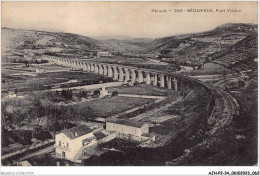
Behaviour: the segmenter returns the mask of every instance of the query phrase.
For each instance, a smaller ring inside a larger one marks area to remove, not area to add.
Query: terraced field
[[[258,51],[257,47],[258,43],[257,39],[257,35],[249,35],[249,36],[233,45],[213,54],[212,59],[213,59],[213,63],[219,64],[224,66],[227,68],[235,69],[239,71],[244,70],[252,69],[256,69],[254,65],[254,61],[257,57],[257,51]]]

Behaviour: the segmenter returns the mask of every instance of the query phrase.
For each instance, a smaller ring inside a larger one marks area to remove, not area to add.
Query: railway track
[[[213,125],[213,127],[210,132],[212,134],[213,134],[220,128],[222,128],[227,125],[230,124],[233,118],[234,117],[238,115],[239,115],[239,105],[234,97],[224,91],[220,88],[219,88],[212,86],[211,87],[211,91],[214,97],[215,101],[215,106],[211,115],[208,120],[209,124],[212,125]]]
[[[220,88],[203,82],[194,78],[191,78],[186,76],[182,76],[182,77],[186,77],[186,79],[192,80],[198,83],[199,83],[208,89],[214,97],[215,105],[209,118],[208,119],[208,124],[212,126],[212,130],[211,128],[210,134],[214,134],[219,128],[222,128],[230,123],[234,117],[240,114],[240,107],[236,99],[231,95]]]

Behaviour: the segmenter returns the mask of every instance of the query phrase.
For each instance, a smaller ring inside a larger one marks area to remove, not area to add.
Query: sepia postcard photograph
[[[51,171],[47,168],[64,170],[55,174],[87,175],[90,168],[99,171],[106,167],[109,171],[103,170],[103,174],[112,174],[122,167],[113,166],[135,166],[126,169],[122,174],[131,174],[134,169],[145,165],[154,170],[146,171],[148,175],[165,168],[172,171],[164,174],[175,174],[174,170],[186,175],[188,166],[205,166],[208,170],[202,173],[198,167],[190,167],[198,170],[188,174],[223,175],[259,175],[258,160],[258,1],[82,1],[1,1],[1,175],[40,175]],[[226,169],[216,169],[224,165]]]

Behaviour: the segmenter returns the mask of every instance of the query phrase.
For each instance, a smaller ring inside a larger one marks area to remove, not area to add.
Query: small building
[[[106,122],[106,130],[112,132],[116,132],[118,138],[131,139],[131,140],[142,141],[150,140],[154,141],[155,139],[155,134],[149,134],[149,124],[141,122],[137,122],[123,119],[113,118],[115,119],[110,119],[110,120]]]
[[[101,89],[99,97],[101,98],[105,97],[109,95],[108,91],[104,88],[106,87],[102,87],[102,91]]]
[[[97,141],[95,136],[94,135],[92,130],[85,125],[81,125],[68,129],[64,130],[59,133],[55,136],[55,140],[56,156],[62,158],[67,159],[72,161],[76,161],[78,157],[82,156],[82,151],[83,149],[96,143]]]
[[[185,63],[190,64],[191,62],[191,60],[187,60],[186,62],[185,60]]]
[[[29,60],[33,59],[34,56],[35,58],[35,54],[33,53],[28,52],[28,53],[23,55],[23,56],[25,59],[29,59]]]
[[[131,80],[127,80],[123,82],[123,86],[130,86],[130,87],[134,86],[134,82]]]
[[[37,57],[35,60],[35,62],[39,63],[43,62],[43,59],[41,57]]]
[[[94,56],[97,56],[97,51],[93,50],[86,50],[85,53],[87,58],[90,58]],[[85,57],[85,56],[84,55],[84,57]]]
[[[194,69],[192,68],[194,67],[189,66],[180,66],[182,72],[189,72]]]
[[[112,56],[112,53],[108,51],[98,51],[97,53],[97,57],[107,57]]]
[[[45,73],[45,70],[41,68],[36,68],[36,73]]]
[[[17,162],[17,166],[32,166],[26,159],[25,161]]]
[[[145,134],[149,133],[149,125],[147,123],[137,122],[132,121],[123,119],[111,119],[111,120],[106,122],[106,130],[113,131],[125,134],[128,134],[136,136],[143,136],[141,135]]]
[[[178,48],[182,48],[191,46],[191,44],[189,43],[180,43],[178,47]]]
[[[16,98],[17,96],[15,92],[13,91],[9,91],[8,96],[10,98]]]

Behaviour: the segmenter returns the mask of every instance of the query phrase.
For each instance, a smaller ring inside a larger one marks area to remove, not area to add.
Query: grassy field
[[[165,96],[170,92],[172,92],[172,90],[164,89],[156,87],[150,86],[152,85],[139,84],[132,87],[124,86],[107,88],[107,89],[109,92],[116,91],[121,94],[127,94],[144,95],[161,96]]]
[[[106,117],[117,114],[122,112],[133,108],[147,103],[151,103],[155,101],[154,99],[133,98],[125,97],[120,97],[116,96],[114,97],[103,99],[98,99],[88,102],[79,103],[75,105],[72,105],[73,109],[78,112],[81,112],[81,114],[86,116],[89,115],[85,113],[89,112],[85,110],[89,109],[86,107],[88,107],[93,110],[93,115],[96,117]]]
[[[23,75],[21,70],[20,72],[21,74],[16,75],[12,75],[10,74],[18,71],[7,69],[2,72],[2,80],[5,80],[5,84],[2,84],[2,90],[5,89],[17,89],[20,91],[28,91],[32,90],[32,91],[49,89],[56,84],[63,83],[67,82],[71,80],[77,80],[77,84],[66,84],[67,87],[75,86],[80,85],[85,85],[96,84],[100,82],[100,81],[104,82],[108,82],[112,81],[112,79],[104,77],[105,76],[95,74],[93,73],[88,73],[80,71],[71,71],[63,72],[65,71],[52,72],[48,72],[40,74],[36,74],[33,76],[27,75]]]

